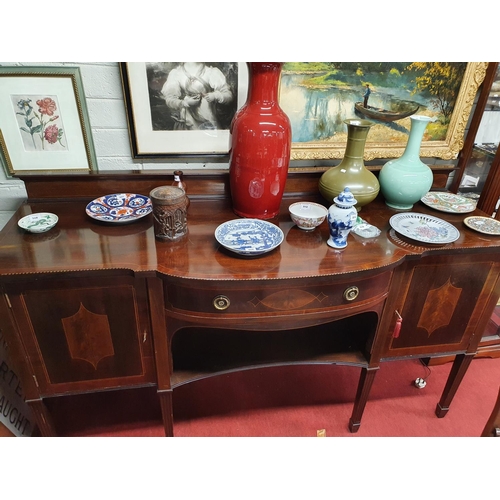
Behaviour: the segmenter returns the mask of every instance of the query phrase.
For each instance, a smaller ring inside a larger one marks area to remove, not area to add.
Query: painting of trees
[[[281,73],[279,98],[281,107],[289,117],[292,125],[292,159],[309,159],[342,158],[347,138],[344,119],[367,116],[357,108],[357,102],[362,102],[368,84],[370,89],[369,106],[382,116],[408,109],[432,118],[426,129],[421,148],[421,156],[448,159],[455,158],[462,146],[464,132],[478,88],[484,77],[488,63],[440,62],[286,62]],[[379,120],[374,115],[365,151],[365,159],[382,158],[394,158],[402,154],[411,128],[411,116],[404,116],[391,121]]]
[[[415,79],[415,89],[413,93],[426,91],[432,96],[431,102],[435,108],[439,110],[443,117],[444,123],[448,122],[453,112],[456,97],[458,93],[467,65],[465,62],[452,63],[448,62],[412,62],[407,69],[418,73]]]

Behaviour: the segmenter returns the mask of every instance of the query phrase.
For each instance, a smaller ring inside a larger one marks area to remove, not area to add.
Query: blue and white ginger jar
[[[328,214],[328,222],[330,234],[327,244],[331,247],[339,249],[347,247],[347,238],[357,219],[357,211],[355,207],[357,201],[347,186],[338,196],[334,198],[334,204],[329,207]]]

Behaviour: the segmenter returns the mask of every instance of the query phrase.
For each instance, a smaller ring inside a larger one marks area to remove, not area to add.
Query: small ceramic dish
[[[29,232],[34,233],[42,233],[47,231],[54,227],[58,223],[58,218],[56,214],[50,213],[36,213],[25,216],[18,221],[18,226],[23,229]]]
[[[289,213],[292,220],[299,228],[307,231],[311,231],[321,224],[325,219],[329,211],[323,206],[317,203],[309,202],[297,202],[289,205]]]

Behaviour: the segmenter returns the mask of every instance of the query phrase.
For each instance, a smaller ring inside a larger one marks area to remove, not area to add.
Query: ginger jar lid
[[[333,200],[336,205],[344,208],[348,208],[356,204],[357,200],[355,199],[353,194],[347,186],[342,192],[338,194],[339,195],[333,199],[335,200]]]
[[[160,205],[173,205],[178,203],[185,199],[186,197],[184,190],[180,189],[179,187],[173,186],[160,186],[152,190],[149,195],[153,203]]]

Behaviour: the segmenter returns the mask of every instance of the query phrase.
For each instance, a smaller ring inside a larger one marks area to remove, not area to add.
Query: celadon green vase
[[[426,127],[432,118],[422,115],[412,115],[410,133],[404,153],[400,158],[388,161],[382,168],[379,174],[380,187],[386,203],[390,207],[399,210],[409,210],[430,190],[433,182],[433,174],[431,168],[420,160],[420,147]]]
[[[319,181],[319,190],[321,194],[327,201],[331,202],[347,187],[357,201],[355,207],[358,211],[363,207],[375,199],[379,192],[380,188],[379,182],[376,176],[370,171],[366,167],[364,163],[364,153],[367,136],[370,129],[374,124],[373,122],[361,119],[348,119],[343,121],[347,126],[348,132],[346,149],[344,157],[339,165],[332,167],[323,173]]]

